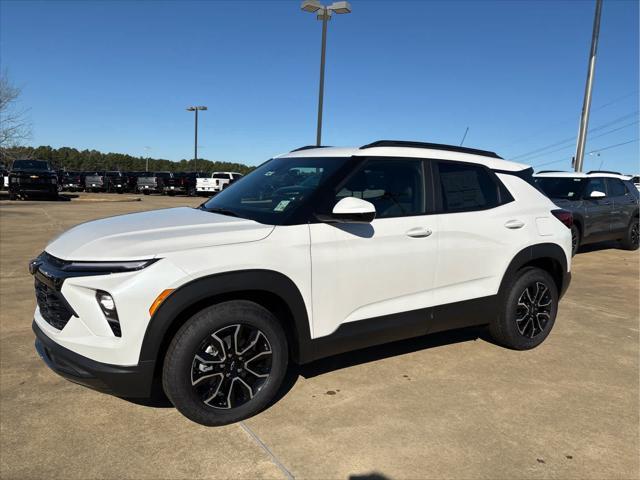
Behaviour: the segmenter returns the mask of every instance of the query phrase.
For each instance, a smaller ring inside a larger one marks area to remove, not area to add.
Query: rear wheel
[[[640,233],[639,226],[639,222],[638,218],[634,218],[630,223],[627,230],[626,234],[622,241],[623,247],[628,250],[637,250],[639,247]]]
[[[494,339],[503,346],[518,350],[525,350],[534,348],[542,343],[550,333],[555,321],[559,300],[557,287],[552,277],[544,270],[533,267],[528,267],[521,270],[517,275],[508,292],[502,295],[501,313],[490,325],[490,331]]]
[[[193,316],[181,327],[171,342],[165,358],[162,377],[165,393],[179,411],[194,422],[209,426],[223,425],[240,421],[254,415],[266,407],[275,396],[285,375],[288,361],[288,349],[285,335],[278,321],[269,311],[257,304],[247,301],[229,301],[206,308]]]
[[[571,227],[572,245],[572,256],[575,256],[580,245],[580,232],[578,228],[574,223]]]

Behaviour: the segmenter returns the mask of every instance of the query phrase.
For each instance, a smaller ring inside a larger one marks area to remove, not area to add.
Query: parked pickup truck
[[[58,182],[56,173],[48,162],[43,160],[15,160],[9,173],[9,199],[14,200],[19,197],[24,198],[36,196],[46,196],[54,199],[58,199]]]
[[[68,171],[63,174],[61,182],[61,186],[62,190],[67,191],[73,191],[71,192],[81,191],[85,189],[85,174],[82,172],[74,172]]]
[[[88,174],[85,178],[85,187],[86,191],[99,192],[114,192],[123,193],[126,189],[126,180],[121,172],[117,171],[103,171],[99,172],[93,172],[92,174]]]
[[[172,177],[172,172],[147,172],[138,177],[137,182],[137,191],[147,195],[153,193],[165,193],[166,181]]]
[[[242,174],[234,172],[213,172],[209,178],[198,178],[196,184],[196,190],[198,195],[211,195],[219,192],[235,181],[242,177]]]
[[[196,196],[196,187],[197,179],[201,177],[203,174],[196,172],[179,172],[172,174],[172,177],[165,180],[165,193],[171,196],[177,194],[185,194],[189,196]]]

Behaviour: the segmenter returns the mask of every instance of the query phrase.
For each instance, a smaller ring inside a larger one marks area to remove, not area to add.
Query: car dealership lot
[[[27,264],[59,232],[84,221],[134,211],[198,204],[204,199],[152,196],[128,203],[126,196],[81,194],[69,202],[0,202],[0,378],[1,477],[116,478],[359,478],[373,473],[390,478],[637,478],[640,473],[638,462],[638,358],[639,276],[638,253],[593,245],[574,259],[573,283],[562,302],[554,331],[542,346],[529,352],[513,352],[485,341],[481,329],[436,335],[330,358],[302,368],[282,400],[260,415],[237,425],[209,429],[191,423],[170,407],[141,405],[97,393],[64,380],[47,369],[34,350],[31,322],[35,301]]]

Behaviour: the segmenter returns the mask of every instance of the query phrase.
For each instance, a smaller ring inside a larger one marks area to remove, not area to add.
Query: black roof
[[[361,146],[360,149],[364,149],[378,147],[399,147],[420,148],[438,150],[451,151],[478,155],[500,159],[503,159],[494,152],[472,148],[451,145],[421,142],[412,141],[390,140],[380,140]]]
[[[592,170],[586,173],[588,174],[603,173],[608,174],[612,174],[621,175],[621,173],[620,172],[604,170]]]

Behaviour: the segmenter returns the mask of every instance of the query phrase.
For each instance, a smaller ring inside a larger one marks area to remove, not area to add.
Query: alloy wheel
[[[632,246],[633,245],[638,245],[640,240],[640,226],[638,222],[633,223],[633,224],[631,228],[631,232],[630,237]]]
[[[236,408],[250,401],[266,383],[271,372],[272,350],[269,341],[261,330],[246,324],[233,324],[220,329],[203,340],[195,353],[191,369],[191,385],[196,395],[208,406],[219,409],[227,409]]]
[[[516,310],[516,325],[521,336],[533,339],[544,331],[551,318],[552,305],[553,299],[550,288],[542,282],[538,281],[526,287],[519,297]]]
[[[572,252],[576,252],[578,244],[578,233],[577,229],[573,228],[571,229],[572,241]]]

